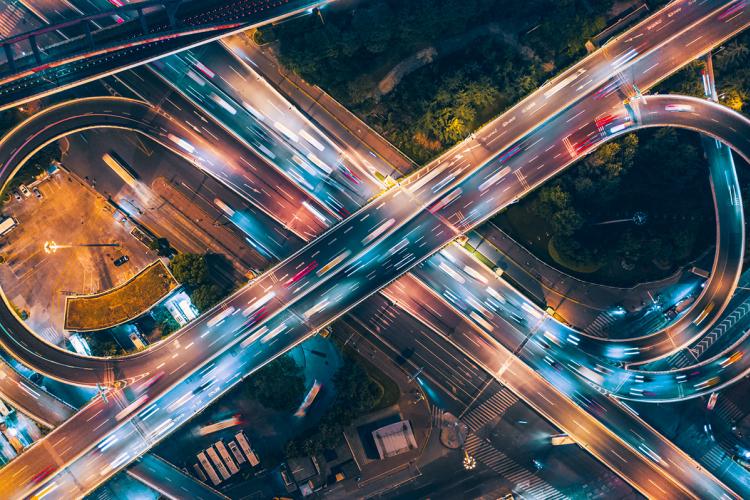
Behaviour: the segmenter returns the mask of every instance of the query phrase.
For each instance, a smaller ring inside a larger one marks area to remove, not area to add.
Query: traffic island
[[[439,426],[440,430],[440,442],[446,447],[450,449],[459,449],[463,446],[468,433],[468,426],[459,420],[452,414],[448,412],[445,412],[440,414],[440,422]]]
[[[95,331],[113,327],[134,319],[147,311],[161,300],[177,287],[178,283],[161,260],[157,260],[132,277],[122,285],[97,294],[81,296],[70,296],[66,298],[64,326],[66,330],[80,332]]]

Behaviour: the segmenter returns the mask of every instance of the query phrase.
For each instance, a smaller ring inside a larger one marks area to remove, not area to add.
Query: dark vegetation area
[[[512,105],[585,54],[585,42],[606,26],[612,1],[573,0],[563,2],[470,0],[466,3],[453,0],[400,2],[362,2],[356,9],[323,11],[324,25],[318,16],[309,16],[262,29],[257,37],[261,42],[277,41],[281,62],[311,82],[320,85],[420,164],[433,158]],[[594,281],[623,285],[664,277],[709,249],[714,238],[713,214],[705,164],[697,137],[677,130],[643,132],[608,144],[495,219],[496,223],[546,261]],[[747,48],[730,44],[715,57],[716,67],[735,71],[746,62]],[[422,51],[426,59],[398,78],[392,89],[381,86],[395,67]],[[687,71],[672,78],[672,91],[700,92],[700,76],[684,75]],[[747,90],[737,81],[719,89],[725,102],[735,107]],[[642,226],[627,222],[599,225],[610,220],[631,219],[637,214],[646,216]],[[661,2],[649,2],[654,9]]]
[[[179,329],[179,325],[177,322],[164,305],[158,305],[150,311],[150,316],[153,320],[153,324],[151,330],[155,328],[159,330],[159,337],[163,338],[175,331]],[[148,331],[145,327],[144,329]]]
[[[108,332],[103,331],[99,332],[84,332],[79,334],[88,344],[93,356],[107,357],[124,355],[127,353],[125,349],[121,347],[111,334]]]
[[[327,449],[332,449],[343,443],[343,430],[359,417],[375,410],[395,404],[400,396],[398,386],[384,374],[353,351],[343,347],[342,351],[343,363],[333,375],[333,387],[325,390],[333,390],[335,394],[333,401],[318,423],[287,443],[284,452],[287,457],[318,454]],[[243,390],[249,398],[256,400],[266,408],[281,412],[292,413],[299,407],[309,388],[305,384],[305,377],[301,368],[290,355],[284,355],[271,362],[246,379]]]
[[[605,27],[612,0],[530,0],[526,1],[494,0],[380,0],[363,3],[351,10],[323,9],[324,25],[318,16],[307,16],[261,29],[256,37],[260,42],[279,41],[281,62],[307,80],[324,88],[418,163],[423,163],[464,138],[480,125],[509,107],[544,81],[585,54],[584,42]],[[428,48],[435,48],[438,54],[424,53],[433,62],[405,75],[392,91],[382,96],[377,84],[400,62]]]
[[[334,401],[317,426],[292,440],[287,444],[285,452],[288,457],[317,454],[326,449],[335,448],[343,442],[343,430],[357,418],[376,408],[384,394],[383,387],[369,376],[362,362],[349,352],[344,351],[343,356],[344,362],[334,376],[334,383],[336,394]]]
[[[697,134],[674,129],[644,130],[605,144],[562,174],[533,192],[494,219],[495,223],[552,265],[593,280],[623,286],[668,275],[676,269],[703,253],[714,243],[715,231],[713,206],[708,179],[708,170]]]
[[[170,269],[176,280],[185,286],[193,304],[201,312],[207,310],[231,293],[235,284],[227,277],[231,275],[231,263],[221,254],[202,254],[182,253],[174,256],[170,262]]]
[[[267,408],[278,411],[287,412],[293,412],[298,408],[305,394],[304,374],[293,358],[288,355],[284,355],[274,360],[247,379],[245,386],[246,392],[250,398],[255,399]]]
[[[604,146],[556,179],[536,191],[495,219],[496,223],[523,243],[531,246],[537,256],[570,272],[595,281],[623,285],[664,277],[700,256],[714,244],[716,230],[706,163],[697,134],[676,130],[666,130],[640,132]],[[750,34],[743,33],[717,50],[713,57],[719,102],[749,115],[750,82]],[[695,61],[656,87],[653,92],[685,94],[703,98],[702,72],[706,66],[705,61]],[[750,202],[750,179],[745,162],[735,155],[745,206]],[[641,226],[630,223],[596,226],[602,220],[632,217],[639,210],[647,215],[646,223]],[[555,259],[550,254],[550,242],[557,254]]]

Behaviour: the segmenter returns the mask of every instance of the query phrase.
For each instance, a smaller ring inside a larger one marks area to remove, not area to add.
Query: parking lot
[[[0,240],[0,253],[5,261],[0,267],[0,285],[8,298],[15,306],[29,313],[28,324],[34,331],[53,343],[60,343],[63,338],[63,315],[66,295],[95,293],[115,286],[125,281],[156,258],[155,254],[129,234],[131,227],[117,216],[104,199],[65,171],[61,170],[38,186],[42,199],[33,194],[18,201],[13,197],[3,205],[3,215],[16,218],[19,225]],[[114,266],[114,260],[126,254],[130,260],[119,266]],[[53,251],[45,251],[45,242],[48,247],[53,243],[59,247]],[[86,246],[82,245],[119,245],[115,246]]]

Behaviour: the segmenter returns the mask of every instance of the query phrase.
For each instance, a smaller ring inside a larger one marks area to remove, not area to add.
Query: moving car
[[[665,110],[671,112],[692,112],[695,110],[692,106],[684,104],[670,104],[665,106]]]
[[[23,184],[20,184],[19,187],[20,192],[26,197],[31,197],[31,193],[29,189]]]

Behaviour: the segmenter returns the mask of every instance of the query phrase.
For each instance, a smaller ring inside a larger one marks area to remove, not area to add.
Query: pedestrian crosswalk
[[[26,25],[27,21],[25,17],[27,14],[22,6],[16,1],[6,1],[0,10],[0,38],[6,38],[30,30]]]
[[[681,350],[676,353],[668,357],[667,360],[668,365],[672,368],[683,368],[690,365],[695,364],[695,359],[684,350]]]
[[[568,498],[531,470],[518,464],[512,459],[483,439],[472,433],[467,438],[465,445],[465,451],[479,462],[503,477],[513,484],[512,490],[524,498],[552,500]]]
[[[467,426],[471,432],[476,432],[486,424],[504,414],[506,410],[516,403],[518,399],[511,391],[504,387],[496,392],[490,397],[480,404],[462,416],[461,419]]]
[[[619,319],[609,311],[604,311],[597,316],[591,324],[582,331],[588,335],[602,338],[607,337],[606,329]]]
[[[741,420],[745,414],[735,403],[726,397],[722,397],[720,396],[717,401],[714,411],[720,416],[728,422],[733,424]]]
[[[709,332],[697,343],[689,349],[698,360],[722,335],[732,330],[746,315],[750,314],[750,299],[748,299],[729,314],[725,314],[724,319]]]
[[[723,462],[727,457],[727,456],[719,445],[714,445],[708,450],[699,461],[702,464],[709,470],[717,470],[721,467]]]
[[[59,344],[62,339],[54,327],[47,327],[40,332],[41,336],[50,343],[55,344],[55,345]]]
[[[442,428],[443,418],[443,410],[436,405],[430,404],[431,415],[431,419],[433,427],[438,429]]]

